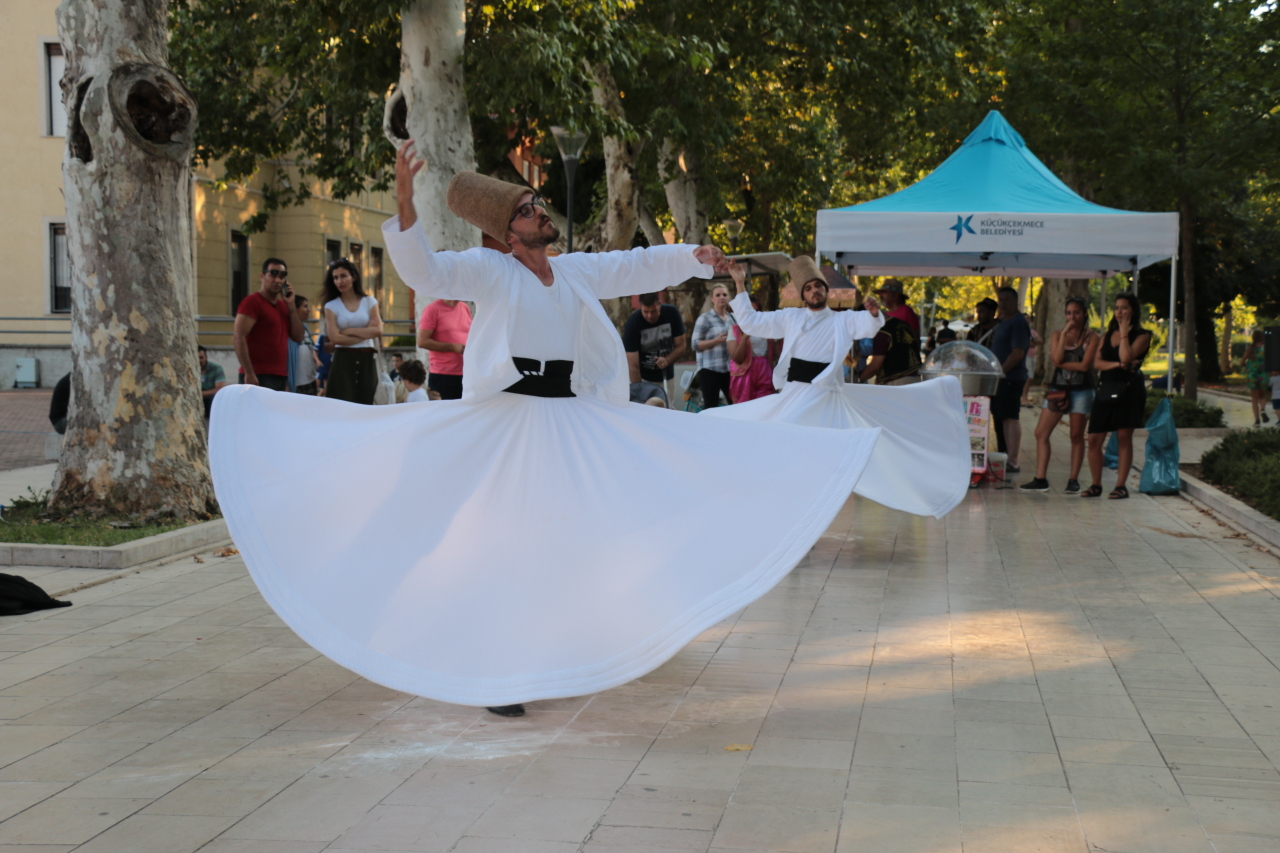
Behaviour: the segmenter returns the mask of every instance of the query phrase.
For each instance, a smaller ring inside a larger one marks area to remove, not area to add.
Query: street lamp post
[[[731,253],[736,254],[738,240],[745,223],[739,219],[726,219],[721,222],[727,232],[731,242]]]
[[[550,129],[559,150],[566,173],[567,183],[567,202],[566,206],[567,226],[567,252],[573,252],[573,186],[576,167],[588,135],[553,125]]]

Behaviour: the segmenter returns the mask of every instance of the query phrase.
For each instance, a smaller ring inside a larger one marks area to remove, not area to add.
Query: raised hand
[[[735,283],[737,292],[741,293],[745,292],[745,285],[746,275],[744,267],[736,261],[729,261],[727,271]]]
[[[712,245],[701,245],[694,250],[694,257],[701,263],[713,266],[716,274],[723,274],[728,273],[728,261],[723,252],[719,247]]]
[[[417,214],[413,199],[413,178],[426,164],[425,160],[418,157],[411,140],[407,140],[398,148],[396,162],[396,189],[398,210],[400,217],[400,226],[402,231],[406,230],[417,222]]]

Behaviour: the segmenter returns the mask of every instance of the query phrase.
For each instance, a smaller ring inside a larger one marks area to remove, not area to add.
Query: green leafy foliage
[[[1227,436],[1217,445],[1203,455],[1200,463],[1202,474],[1206,480],[1248,501],[1261,512],[1273,518],[1280,519],[1280,430],[1270,429],[1234,432]]]

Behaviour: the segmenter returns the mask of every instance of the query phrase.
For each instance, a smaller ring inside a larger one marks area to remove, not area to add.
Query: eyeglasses
[[[522,204],[518,206],[511,220],[513,222],[517,217],[529,219],[533,218],[537,209],[545,210],[547,203],[545,199],[539,196],[535,196],[530,202]]]
[[[268,269],[264,274],[270,277],[281,279],[286,279],[288,275],[287,271],[274,269]]]

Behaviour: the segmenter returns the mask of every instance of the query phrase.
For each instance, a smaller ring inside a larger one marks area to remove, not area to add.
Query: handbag
[[[1068,412],[1070,408],[1070,403],[1069,390],[1065,388],[1051,387],[1047,391],[1045,397],[1048,409],[1053,412],[1064,414]]]
[[[1096,399],[1101,401],[1114,402],[1119,400],[1124,397],[1131,387],[1131,382],[1127,381],[1123,381],[1107,380],[1100,383],[1096,395]]]

